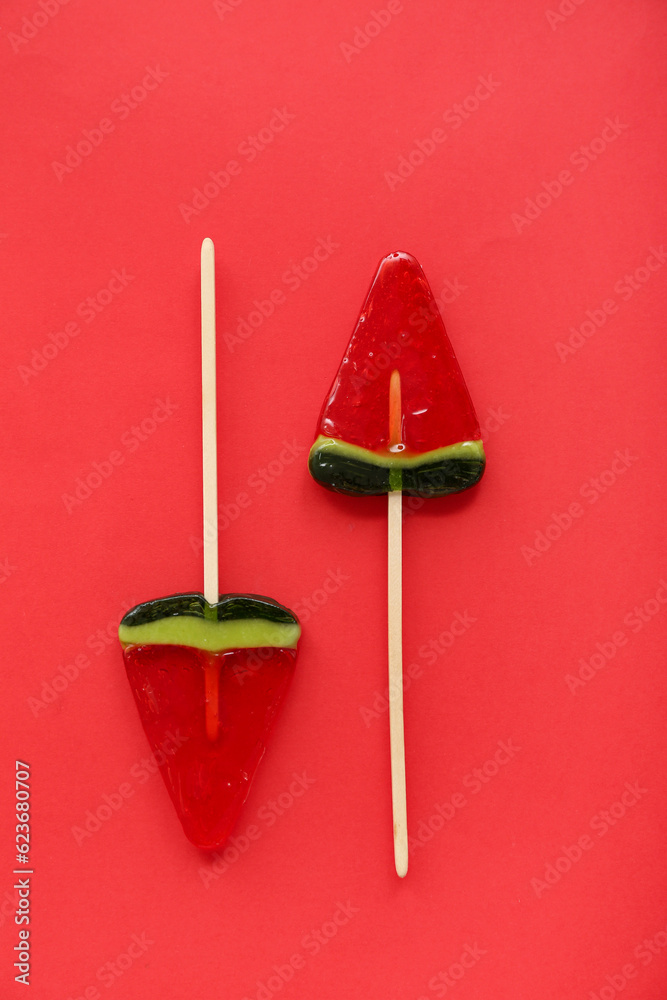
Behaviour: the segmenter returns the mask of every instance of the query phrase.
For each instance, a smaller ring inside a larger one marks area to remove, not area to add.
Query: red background
[[[5,146],[0,250],[3,260],[2,604],[5,623],[2,776],[0,994],[22,995],[13,978],[14,759],[31,763],[33,809],[32,996],[52,1000],[89,996],[184,998],[427,997],[655,998],[666,995],[664,603],[663,406],[665,275],[650,254],[667,236],[664,202],[665,5],[657,0],[557,2],[338,2],[139,4],[8,0],[0,38]],[[253,823],[261,835],[220,875],[184,838],[159,776],[138,780],[147,750],[113,633],[124,608],[143,600],[201,587],[200,532],[198,253],[207,234],[217,247],[221,589],[265,593],[298,610],[309,601],[295,682],[239,824],[239,839]],[[329,496],[308,478],[305,460],[321,405],[380,257],[397,248],[415,254],[440,298],[446,324],[485,431],[489,466],[482,484],[465,498],[429,502],[405,519],[404,653],[419,673],[405,695],[411,871],[399,882],[392,867],[386,688],[385,502]],[[238,324],[278,288],[285,297],[248,339],[233,343]],[[76,829],[129,783],[128,798],[79,843]],[[239,170],[193,214],[194,193],[232,160]],[[320,239],[336,246],[298,288],[292,276]],[[493,758],[501,740],[519,749],[476,789],[474,771]],[[275,108],[289,120],[251,160],[246,139],[277,123]],[[80,503],[63,500],[96,469],[112,470]],[[278,817],[270,802],[287,802],[294,772],[312,782]],[[145,943],[140,955],[111,974],[135,935]],[[156,399],[176,405],[168,419],[152,427]],[[567,682],[593,657],[590,679],[570,690]],[[457,613],[470,624],[451,644],[447,633]],[[435,663],[420,649],[443,634]],[[493,92],[481,101],[473,97],[482,77]],[[287,981],[286,964],[298,953],[302,964]],[[640,787],[619,806],[627,782]],[[238,493],[251,502],[235,516]],[[286,441],[297,459],[280,459]]]

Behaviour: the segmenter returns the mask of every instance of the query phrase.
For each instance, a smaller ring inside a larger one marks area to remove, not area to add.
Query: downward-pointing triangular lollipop
[[[211,849],[221,846],[232,831],[265,748],[266,739],[293,675],[300,626],[291,611],[269,598],[244,594],[218,595],[218,574],[215,309],[213,243],[207,239],[202,246],[202,371],[204,507],[204,594],[186,593],[142,603],[124,615],[119,630],[126,670],[143,726],[186,835],[198,848]]]
[[[403,722],[402,665],[401,519],[403,491],[429,498],[459,492],[476,484],[484,473],[485,459],[480,430],[474,409],[430,287],[418,262],[408,253],[395,252],[382,259],[320,416],[317,437],[309,455],[309,470],[315,479],[330,490],[353,495],[388,495],[389,556],[388,563],[390,726],[395,865],[400,877],[407,873],[408,855]]]

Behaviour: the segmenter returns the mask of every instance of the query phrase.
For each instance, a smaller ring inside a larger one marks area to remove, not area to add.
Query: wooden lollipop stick
[[[204,598],[211,604],[217,603],[219,598],[218,565],[217,456],[216,398],[216,337],[215,314],[215,267],[214,244],[210,238],[205,238],[201,248],[201,320],[202,342],[202,414],[203,462],[203,546],[204,568]]]
[[[203,535],[204,581],[205,613],[209,605],[217,604],[219,597],[218,562],[217,462],[216,375],[215,275],[214,244],[210,238],[205,238],[201,248],[201,325],[202,347],[202,435],[203,475]],[[207,738],[213,742],[217,739],[219,730],[219,668],[217,663],[210,663],[205,666],[205,720]]]
[[[389,650],[389,711],[394,850],[395,867],[398,875],[404,878],[408,869],[407,813],[403,709],[402,643],[402,491],[391,491],[388,495],[388,628]]]
[[[389,708],[392,799],[395,867],[398,875],[404,878],[408,869],[408,848],[403,703],[402,635],[402,490],[390,489],[388,496],[388,636],[389,658]],[[390,387],[389,436],[390,449],[398,451],[403,447],[401,443],[402,432],[400,376],[397,370],[391,374]]]

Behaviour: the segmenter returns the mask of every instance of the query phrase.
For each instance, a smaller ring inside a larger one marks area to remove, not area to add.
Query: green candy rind
[[[200,593],[174,595],[140,604],[130,610],[120,622],[119,639],[122,645],[181,645],[217,652],[224,650],[261,647],[295,648],[301,633],[297,617],[286,608],[271,599],[253,595],[222,595],[216,605],[208,604]]]
[[[482,442],[478,440],[462,442],[416,455],[394,455],[378,454],[370,450],[335,439],[320,435],[312,446],[309,457],[309,469],[312,476],[328,489],[349,495],[382,495],[395,490],[426,497],[435,497],[463,491],[476,484],[482,477],[485,466],[485,455]]]

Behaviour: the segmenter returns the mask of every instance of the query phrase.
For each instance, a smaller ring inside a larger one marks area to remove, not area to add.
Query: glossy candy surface
[[[343,359],[320,414],[316,439],[309,457],[310,472],[322,485],[341,493],[375,495],[397,489],[426,496],[438,496],[466,489],[480,480],[485,460],[478,421],[466,386],[428,282],[418,262],[408,253],[394,252],[381,261]]]
[[[265,748],[266,741],[292,678],[300,629],[295,616],[276,602],[253,595],[224,595],[216,605],[209,605],[200,594],[183,594],[139,605],[125,615],[119,630],[127,674],[143,726],[186,835],[194,845],[207,850],[222,846],[232,831]]]

